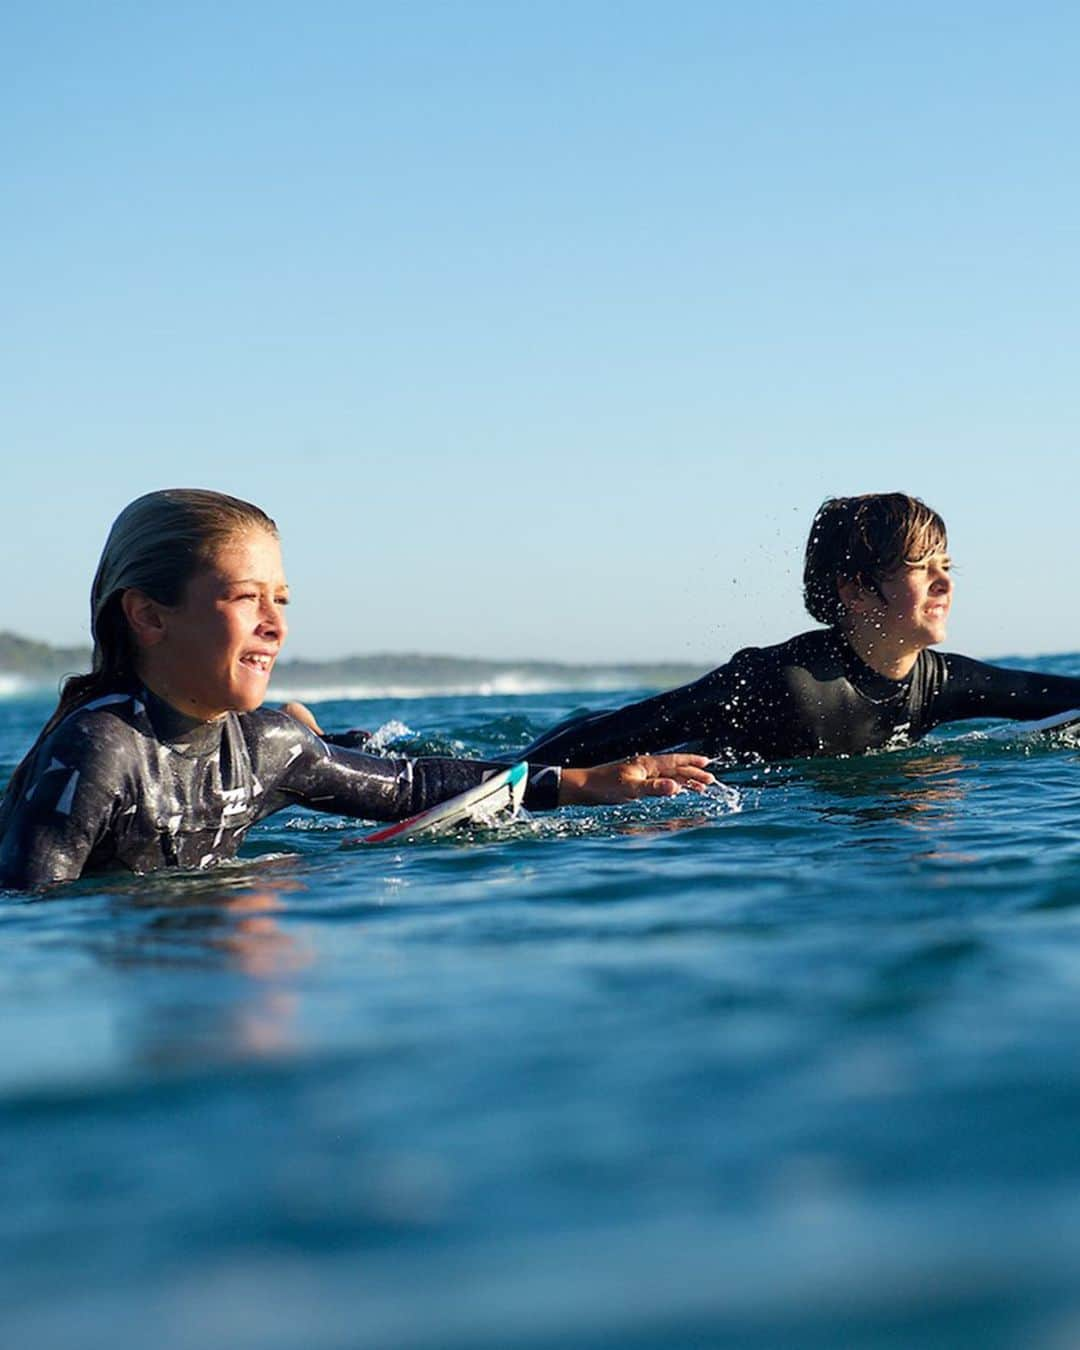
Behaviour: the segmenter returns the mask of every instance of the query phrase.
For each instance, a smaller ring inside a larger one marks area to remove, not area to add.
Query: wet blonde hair
[[[278,537],[277,524],[257,506],[226,494],[204,489],[164,489],[141,496],[125,507],[110,528],[93,581],[90,599],[93,652],[91,672],[69,676],[64,682],[56,709],[12,777],[0,815],[0,828],[16,795],[27,765],[46,736],[71,712],[102,694],[134,686],[137,681],[134,646],[121,603],[124,591],[135,588],[164,605],[178,605],[191,578],[212,564],[218,552],[234,538],[257,528]]]
[[[826,499],[815,515],[806,548],[804,571],[804,600],[809,614],[823,624],[838,624],[846,612],[837,587],[841,580],[854,581],[880,594],[881,581],[904,564],[919,563],[934,554],[947,551],[947,531],[942,517],[919,499],[903,493],[885,493]]]

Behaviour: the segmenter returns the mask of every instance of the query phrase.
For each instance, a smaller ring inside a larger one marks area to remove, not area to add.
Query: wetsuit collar
[[[215,749],[220,743],[224,719],[208,722],[193,718],[181,712],[145,687],[141,690],[140,697],[145,704],[150,722],[157,738],[178,753],[195,756],[202,755]]]
[[[888,704],[898,701],[907,694],[911,687],[918,660],[901,680],[895,680],[881,674],[866,664],[851,646],[839,629],[833,629],[834,639],[837,645],[847,678],[857,693],[871,703]]]

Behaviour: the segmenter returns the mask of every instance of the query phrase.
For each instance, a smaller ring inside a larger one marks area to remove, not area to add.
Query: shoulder
[[[288,714],[277,709],[264,706],[250,712],[231,715],[252,752],[262,759],[281,760],[290,763],[302,754],[326,755],[329,749],[321,738]]]
[[[289,738],[298,743],[319,742],[321,738],[293,717],[279,709],[263,706],[249,712],[229,714],[249,738],[261,738],[275,741],[284,738]]]
[[[28,813],[24,819],[62,816],[86,826],[103,818],[130,786],[140,763],[139,741],[150,728],[143,708],[131,694],[121,694],[91,701],[67,714],[36,747],[18,784],[18,800],[4,801],[8,813],[16,809]]]
[[[813,663],[837,654],[836,636],[833,630],[824,628],[809,631],[790,638],[781,643],[763,647],[748,647],[736,652],[729,664],[754,668],[776,668]]]
[[[150,729],[145,708],[136,695],[129,693],[119,693],[100,697],[74,710],[57,725],[41,745],[39,757],[61,757],[85,770],[92,768],[96,762],[113,764],[117,756],[130,752],[137,740]]]
[[[928,648],[920,652],[920,661],[928,671],[939,675],[943,678],[953,675],[979,670],[986,670],[995,668],[964,655],[953,652],[944,652]]]
[[[788,664],[800,664],[810,657],[835,649],[835,638],[831,629],[819,629],[798,635],[780,643],[767,646],[750,646],[739,649],[723,664],[701,677],[699,683],[724,677],[730,674],[778,667]]]
[[[291,728],[303,730],[302,724],[281,710],[263,705],[253,711],[230,714],[247,733],[264,735],[279,734]]]
[[[938,706],[940,701],[963,691],[978,682],[979,664],[970,658],[952,653],[941,652],[932,648],[924,648],[919,655],[913,670],[911,686],[915,704],[927,707]]]

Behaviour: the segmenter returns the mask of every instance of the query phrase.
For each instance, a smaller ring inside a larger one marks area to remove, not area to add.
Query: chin
[[[262,706],[266,699],[266,690],[259,694],[254,694],[236,698],[233,702],[231,710],[238,713],[251,712]]]
[[[269,676],[262,678],[251,678],[244,675],[238,680],[232,682],[229,689],[231,710],[237,712],[252,712],[264,703],[268,694]]]

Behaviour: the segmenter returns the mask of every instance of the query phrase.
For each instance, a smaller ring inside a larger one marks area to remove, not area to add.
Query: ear
[[[880,607],[880,597],[872,590],[862,584],[858,579],[837,575],[837,592],[840,600],[848,614],[857,615]]]
[[[129,588],[122,593],[121,607],[137,648],[144,649],[157,645],[166,635],[166,612],[164,607],[145,593],[135,588]]]

